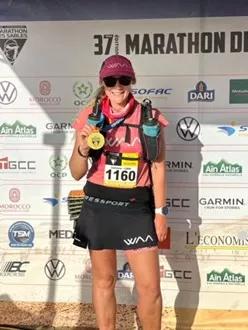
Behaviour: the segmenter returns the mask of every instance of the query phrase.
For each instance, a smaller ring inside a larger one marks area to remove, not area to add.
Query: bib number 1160
[[[126,181],[131,181],[131,182],[135,180],[136,178],[136,172],[133,170],[127,171],[129,170],[123,170],[119,169],[113,170],[110,169],[106,171],[108,181],[109,180],[119,181],[117,180]]]

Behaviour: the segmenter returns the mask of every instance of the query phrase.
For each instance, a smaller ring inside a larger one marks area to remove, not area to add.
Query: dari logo
[[[0,84],[0,103],[5,105],[13,103],[16,99],[17,95],[17,90],[14,84],[8,81],[1,81]]]
[[[206,83],[202,81],[199,81],[196,85],[195,90],[192,90],[188,92],[188,102],[200,102],[198,101],[205,102],[213,102],[215,99],[215,90],[208,90],[207,87]]]
[[[198,136],[200,132],[200,125],[198,121],[195,118],[191,117],[185,117],[181,119],[180,119],[178,123],[176,128],[178,136],[182,139],[187,141],[191,141],[195,140]]]
[[[66,269],[64,264],[61,260],[57,259],[50,259],[46,264],[44,270],[47,277],[52,280],[60,280],[65,275]]]

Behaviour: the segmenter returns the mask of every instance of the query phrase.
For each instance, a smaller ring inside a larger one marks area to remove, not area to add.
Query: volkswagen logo
[[[200,125],[198,121],[195,118],[191,117],[185,117],[181,119],[180,119],[178,123],[176,128],[178,136],[182,139],[187,141],[191,141],[195,140],[198,136],[200,132]]]
[[[17,95],[17,90],[14,84],[10,82],[6,81],[1,81],[0,84],[0,103],[5,105],[13,103],[16,99]]]
[[[64,264],[61,260],[57,259],[50,259],[46,264],[44,268],[45,273],[48,278],[52,280],[57,280],[61,279],[65,275],[66,269]]]

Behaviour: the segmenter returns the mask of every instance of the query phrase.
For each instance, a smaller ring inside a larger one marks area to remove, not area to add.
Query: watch
[[[155,208],[155,214],[167,215],[169,213],[169,209],[168,206],[162,206],[164,207]]]

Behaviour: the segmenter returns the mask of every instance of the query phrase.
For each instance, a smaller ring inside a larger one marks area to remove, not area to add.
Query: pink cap
[[[126,76],[131,77],[134,82],[135,80],[135,75],[131,62],[126,57],[119,55],[113,55],[109,57],[102,63],[102,64],[99,75],[100,81],[102,81],[104,77],[113,76]]]

